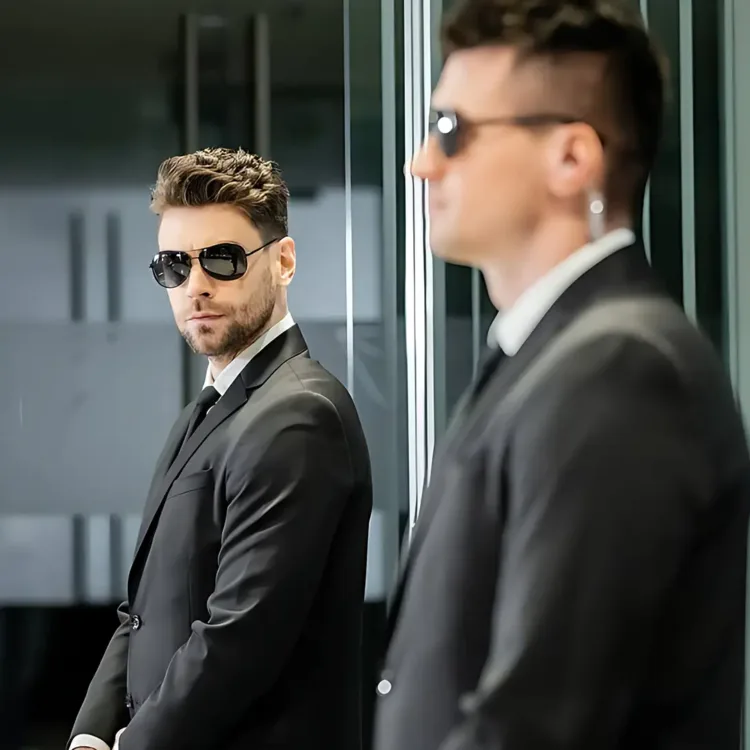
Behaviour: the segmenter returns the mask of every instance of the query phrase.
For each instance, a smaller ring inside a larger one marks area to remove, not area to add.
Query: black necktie
[[[220,396],[219,392],[212,386],[208,386],[201,391],[198,397],[183,440],[183,446],[201,423],[205,417],[209,409],[219,400]]]

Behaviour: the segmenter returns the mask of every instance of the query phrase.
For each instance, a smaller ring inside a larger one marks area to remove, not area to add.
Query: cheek
[[[541,197],[538,160],[524,148],[520,147],[516,149],[504,149],[502,154],[495,154],[479,165],[472,176],[469,201],[477,208],[478,214],[488,221],[492,221],[494,217],[511,217],[529,211]]]
[[[171,308],[176,321],[180,322],[184,318],[185,304],[185,295],[181,292],[179,286],[178,288],[167,290],[168,297]]]

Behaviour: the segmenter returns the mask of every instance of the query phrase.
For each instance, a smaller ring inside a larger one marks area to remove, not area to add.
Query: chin
[[[459,243],[445,240],[440,238],[431,237],[430,242],[430,250],[435,256],[447,262],[462,265],[470,265],[465,253],[461,252]]]
[[[221,336],[218,336],[213,333],[192,333],[183,334],[183,336],[193,352],[199,355],[211,357],[216,355],[217,348],[221,341]]]

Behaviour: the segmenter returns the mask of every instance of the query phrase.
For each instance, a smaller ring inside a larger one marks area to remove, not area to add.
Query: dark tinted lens
[[[179,286],[187,280],[190,272],[190,265],[191,261],[188,254],[181,252],[160,252],[154,258],[151,265],[153,274],[157,282],[162,286],[166,288],[173,288]]]
[[[456,114],[452,112],[435,111],[431,113],[430,122],[430,131],[437,139],[441,149],[447,157],[452,157],[458,152],[459,144],[459,133],[460,131],[458,118]]]
[[[205,272],[215,278],[222,280],[231,280],[241,277],[247,269],[247,262],[244,249],[237,245],[227,243],[213,246],[202,251],[200,255],[201,265]]]

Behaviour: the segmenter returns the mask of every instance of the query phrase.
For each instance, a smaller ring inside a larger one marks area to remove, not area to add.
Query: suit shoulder
[[[666,298],[657,298],[651,301],[629,300],[615,301],[606,313],[599,316],[595,309],[590,316],[587,334],[579,337],[560,358],[560,370],[574,383],[579,376],[585,380],[605,377],[611,380],[609,372],[612,367],[617,367],[618,382],[646,382],[657,373],[673,377],[683,385],[699,382],[717,384],[725,379],[722,365],[717,353],[705,334],[692,323],[677,304]]]
[[[678,414],[696,434],[718,436],[722,431],[737,438],[741,422],[731,386],[720,359],[707,337],[671,302],[662,301],[656,306],[630,307],[615,311],[622,314],[620,318],[610,319],[566,349],[525,397],[519,408],[525,416],[543,423],[561,416],[580,426],[604,421],[619,412],[632,414],[648,405],[647,412],[654,418],[657,410],[670,410],[672,414]]]
[[[320,424],[338,422],[340,427],[350,440],[359,437],[363,440],[363,432],[357,412],[350,394],[340,381],[318,362],[306,356],[296,356],[284,363],[263,386],[261,398],[248,401],[247,415],[253,424],[246,429],[254,429],[260,424],[279,427],[292,422],[309,421]]]
[[[353,408],[353,401],[348,391],[341,381],[316,360],[306,357],[296,357],[286,363],[287,372],[290,391],[307,394],[307,398],[313,399],[317,396],[328,400],[336,409],[345,408]]]

